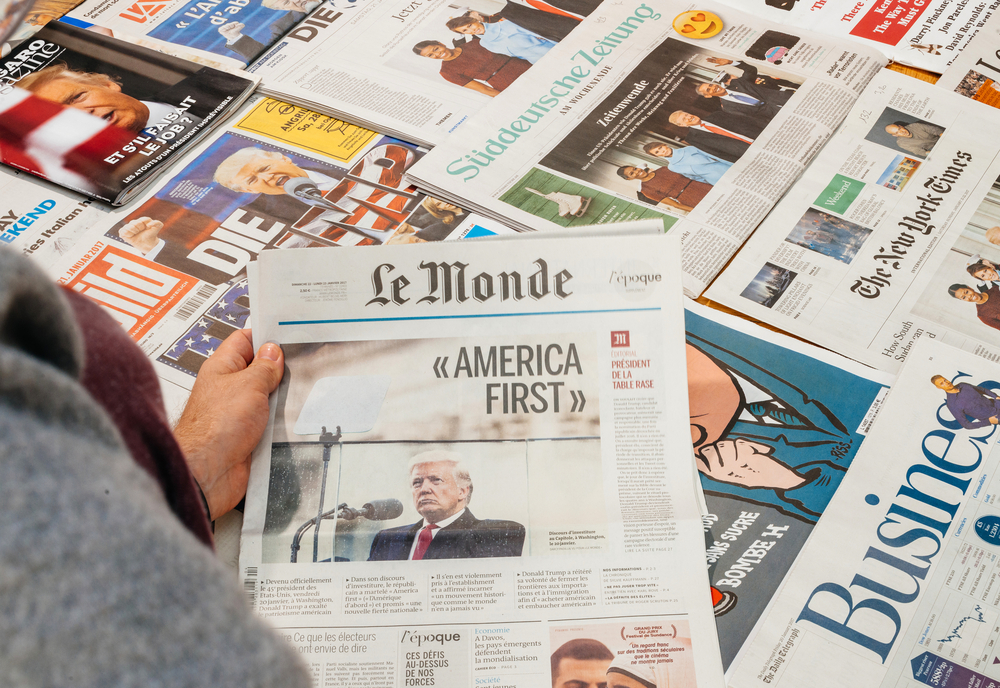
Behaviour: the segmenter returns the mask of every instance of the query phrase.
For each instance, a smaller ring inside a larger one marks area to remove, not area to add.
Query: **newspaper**
[[[116,37],[208,64],[216,64],[224,68],[243,68],[307,16],[306,7],[312,8],[320,3],[315,0],[138,0],[86,0],[65,15],[61,21],[86,29],[100,30]],[[354,9],[365,0],[329,0],[328,6]]]
[[[140,193],[165,167],[239,107],[255,88],[256,80],[206,67],[59,22],[51,22],[30,40],[0,61],[0,136],[5,144],[0,149],[0,160],[9,165],[118,206]]]
[[[996,361],[1000,355],[1000,319],[989,317],[1000,305],[1000,293],[991,264],[1000,263],[1000,250],[989,240],[1000,233],[997,207],[1000,143],[982,134],[1000,126],[1000,113],[940,88],[885,69],[872,82],[834,138],[707,292],[708,297],[756,318],[879,369],[895,373],[918,337],[937,338]]]
[[[724,667],[728,669],[783,579],[858,452],[894,378],[828,352],[693,302],[686,305],[686,327],[691,433],[708,509],[705,519],[706,555]],[[752,472],[726,473],[723,469],[740,451],[752,453],[758,461]],[[774,479],[777,468],[793,472],[799,484],[791,489]]]
[[[69,252],[87,229],[111,209],[82,195],[71,192],[17,170],[0,167],[0,232],[0,246],[6,246],[29,256],[42,267],[47,266]]]
[[[595,0],[558,3],[572,11],[544,11],[513,0],[472,0],[459,5],[449,0],[363,0],[358,10],[342,11],[326,2],[248,69],[262,78],[261,93],[294,102],[427,146],[438,145],[467,120],[521,78],[524,73],[578,29],[583,17],[600,4]],[[577,44],[575,35],[567,43]]]
[[[1000,15],[994,15],[982,28],[961,54],[942,75],[937,82],[938,86],[994,107],[1000,107],[1000,86],[997,82],[1000,78],[1000,57],[996,54],[1000,44]]]
[[[778,65],[753,57],[750,47],[771,25],[719,5],[704,4],[704,11],[681,13],[688,6],[677,1],[649,4],[631,1],[603,5],[574,35],[573,46],[562,45],[505,93],[503,98],[416,165],[408,175],[420,189],[526,230],[615,223],[640,218],[663,218],[664,226],[682,236],[685,292],[698,295],[802,171],[839,124],[872,75],[884,64],[884,57],[865,48],[846,47],[826,37],[807,33]],[[689,38],[696,25],[707,37]]]
[[[261,250],[289,245],[410,243],[513,234],[512,230],[402,186],[402,171],[423,153],[421,149],[327,116],[266,98],[252,97],[231,121],[186,156],[172,172],[129,207],[98,214],[88,232],[58,258],[45,263],[53,278],[94,298],[108,309],[153,361],[173,410],[182,406],[202,363],[233,330],[249,325],[250,311],[245,269]],[[293,180],[312,183],[295,187],[301,195],[285,192],[285,184]],[[241,165],[222,164],[238,155]],[[218,174],[219,168],[230,173],[224,178]]]
[[[939,73],[955,61],[1000,4],[995,0],[720,0],[725,3],[753,13],[776,24],[784,24],[782,31],[794,31],[793,27],[813,30],[868,45],[882,51],[894,61]],[[773,51],[779,59],[782,51],[794,46],[795,36],[775,31],[770,40],[761,44],[761,49]]]
[[[921,685],[984,687],[997,685],[999,660],[996,644],[1000,614],[996,572],[998,532],[996,422],[1000,373],[998,365],[926,338],[915,345],[853,465],[810,538],[768,614],[730,678],[731,688],[754,686],[868,686],[886,688]]]
[[[254,294],[255,339],[279,341],[285,353],[286,375],[272,400],[273,420],[252,463],[239,564],[256,611],[277,626],[312,666],[316,686],[497,686],[610,685],[613,674],[657,686],[722,686],[722,675],[703,557],[704,550],[689,441],[683,423],[685,408],[680,286],[677,238],[632,235],[610,244],[603,238],[508,240],[500,252],[492,242],[464,242],[364,250],[267,252],[259,259],[259,293]],[[416,533],[424,519],[445,524],[427,545]]]

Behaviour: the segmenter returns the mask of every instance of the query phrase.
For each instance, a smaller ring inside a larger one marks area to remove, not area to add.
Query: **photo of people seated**
[[[669,38],[646,58],[579,123],[569,135],[540,161],[541,165],[572,178],[677,216],[692,212],[749,149],[795,94],[800,83],[776,68],[764,67],[699,50]]]
[[[566,12],[548,4],[541,4],[537,7],[511,0],[478,0],[468,6],[451,5],[431,21],[425,21],[412,35],[416,40],[392,58],[394,66],[416,74],[429,76],[437,72],[444,82],[491,97],[502,92],[569,34],[599,3],[577,2],[573,12]]]

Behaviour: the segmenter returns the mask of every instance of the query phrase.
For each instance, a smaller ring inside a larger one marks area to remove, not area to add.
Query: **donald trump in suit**
[[[423,518],[414,524],[380,531],[373,540],[368,561],[502,557],[521,555],[526,530],[521,524],[511,521],[477,519],[468,508],[473,490],[471,477],[457,453],[437,450],[417,454],[409,462],[412,495],[415,508]]]

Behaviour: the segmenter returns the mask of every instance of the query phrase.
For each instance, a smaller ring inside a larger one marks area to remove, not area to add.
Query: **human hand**
[[[728,65],[733,63],[733,61],[729,59],[717,57],[707,57],[705,61],[721,66]]]
[[[204,493],[210,512],[210,520],[215,520],[233,508],[245,495],[249,476],[250,454],[262,435],[269,417],[268,395],[277,388],[284,371],[283,353],[276,344],[268,343],[262,346],[255,358],[252,346],[250,329],[235,331],[201,367],[187,404],[174,432],[192,473]]]
[[[995,416],[989,418],[989,422],[992,424],[997,425],[1000,420],[997,416]]]
[[[119,236],[132,246],[139,249],[144,255],[152,250],[158,244],[158,235],[164,226],[162,222],[148,217],[141,217],[124,225],[119,231]]]
[[[245,24],[235,21],[224,24],[218,28],[218,32],[227,39],[227,42],[234,42],[239,39],[242,34],[242,30],[245,28]]]
[[[467,11],[468,16],[476,21],[480,22],[484,22],[488,16],[481,12],[473,10]],[[503,20],[501,17],[501,21]]]

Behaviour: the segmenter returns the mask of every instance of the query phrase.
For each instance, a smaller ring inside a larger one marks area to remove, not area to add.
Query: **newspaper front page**
[[[1000,107],[1000,57],[997,52],[1000,47],[1000,15],[994,15],[984,26],[958,57],[937,81],[938,86],[999,109]]]
[[[885,69],[873,81],[840,130],[707,292],[708,297],[770,324],[882,370],[896,372],[917,338],[937,338],[996,361],[1000,352],[1000,284],[993,266],[1000,263],[1000,248],[990,240],[1000,241],[1000,199],[998,141],[988,133],[1000,126],[1000,113],[940,88]]]
[[[1000,606],[997,550],[1000,516],[997,500],[998,481],[997,421],[1000,366],[937,341],[923,339],[915,345],[853,465],[810,538],[762,625],[729,680],[732,687],[868,686],[886,688],[925,686],[987,688],[1000,682],[997,640],[1000,635]]]
[[[940,73],[955,61],[981,29],[1000,4],[995,0],[721,0],[726,3],[775,23],[786,25],[779,31],[772,31],[768,41],[761,41],[761,49],[771,51],[777,56],[795,46],[795,27],[812,30],[868,45],[881,51],[894,61]]]
[[[687,431],[681,296],[676,239],[631,235],[609,247],[602,238],[509,240],[499,252],[494,242],[459,242],[366,250],[267,252],[259,260],[259,293],[255,292],[254,337],[282,343],[287,373],[272,400],[273,420],[253,460],[242,539],[241,572],[254,607],[289,639],[312,666],[317,688],[347,685],[380,687],[601,685],[621,676],[651,686],[721,686],[723,678],[704,562],[704,547]],[[441,524],[439,533],[422,542],[426,524]]]
[[[526,230],[618,223],[639,218],[661,218],[668,230],[684,216],[685,222],[671,230],[682,236],[685,291],[697,296],[803,170],[844,117],[873,74],[884,64],[884,57],[869,49],[843,45],[817,34],[802,34],[800,43],[778,63],[767,62],[750,47],[771,25],[720,5],[703,5],[704,11],[693,12],[682,2],[643,3],[631,1],[604,5],[576,32],[571,46],[561,45],[497,101],[408,172],[417,187]]]
[[[428,147],[441,143],[462,124],[504,92],[552,50],[565,43],[577,45],[576,31],[584,17],[600,4],[597,0],[578,0],[545,11],[511,0],[470,0],[459,5],[449,0],[358,0],[356,10],[340,11],[329,2],[320,6],[249,68],[262,79],[262,93],[324,111]]]
[[[691,427],[695,457],[708,508],[705,518],[706,556],[723,661],[727,670],[763,613],[858,452],[894,378],[821,349],[695,303],[687,303],[685,318]],[[752,470],[730,472],[726,467],[747,457],[755,463]],[[783,482],[789,471],[794,475],[794,485]]]

